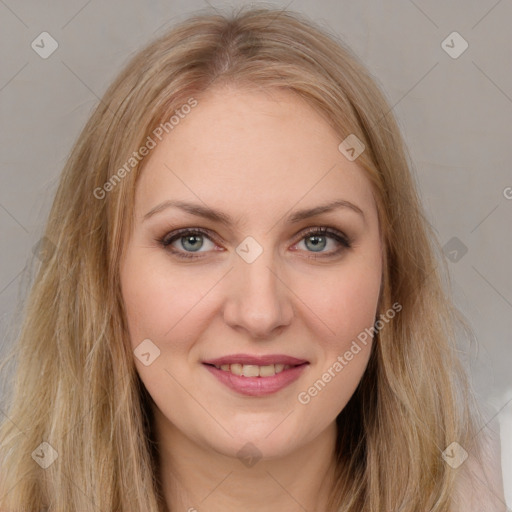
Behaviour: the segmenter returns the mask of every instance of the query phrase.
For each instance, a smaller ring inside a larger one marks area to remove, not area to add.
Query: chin
[[[270,421],[261,421],[256,424],[250,420],[237,422],[233,429],[229,430],[233,437],[226,434],[221,437],[211,438],[203,438],[207,445],[213,450],[227,456],[239,458],[249,457],[271,459],[284,457],[296,450],[307,441],[299,431],[298,426],[288,418],[284,422],[282,414],[278,418],[274,418]]]

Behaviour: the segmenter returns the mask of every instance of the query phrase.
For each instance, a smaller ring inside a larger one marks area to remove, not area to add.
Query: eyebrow
[[[167,200],[157,205],[144,215],[143,222],[160,212],[171,207],[178,208],[190,214],[208,219],[231,227],[234,223],[230,216],[223,212],[203,205],[176,200]],[[296,211],[287,217],[287,222],[292,224],[297,223],[305,219],[336,210],[341,208],[345,208],[353,211],[365,218],[362,209],[347,200],[338,199],[329,202],[323,205]]]

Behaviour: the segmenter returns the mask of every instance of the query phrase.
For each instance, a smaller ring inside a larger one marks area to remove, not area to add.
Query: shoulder
[[[475,450],[468,449],[468,456],[464,463],[457,469],[457,473],[454,492],[454,512],[507,512],[507,507],[505,502],[501,464],[501,447],[499,425],[498,420],[493,420],[479,432],[475,440],[480,449],[480,453]]]

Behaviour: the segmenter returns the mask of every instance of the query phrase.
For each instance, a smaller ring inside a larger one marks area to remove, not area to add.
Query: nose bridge
[[[276,328],[289,323],[293,314],[293,311],[287,287],[284,284],[275,263],[274,252],[269,249],[259,248],[250,240],[245,243],[241,243],[237,250],[240,257],[236,259],[235,267],[230,274],[230,284],[224,313],[225,321],[233,327],[243,327],[254,337],[265,337],[271,334]]]

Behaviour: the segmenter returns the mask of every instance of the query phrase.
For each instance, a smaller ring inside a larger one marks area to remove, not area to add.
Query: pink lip
[[[249,396],[265,396],[277,392],[298,379],[308,364],[308,361],[283,355],[253,356],[241,354],[237,354],[203,362],[204,366],[222,383],[233,390],[241,394]],[[280,364],[291,365],[292,367],[270,377],[247,377],[235,375],[228,371],[224,371],[215,367],[225,364],[237,364],[251,364],[261,366],[272,364]]]
[[[306,360],[280,354],[272,355],[255,356],[246,354],[234,354],[232,355],[225,356],[218,358],[203,361],[203,363],[218,366],[225,364],[248,364],[263,366],[273,364],[281,364],[294,366],[301,365],[309,362]]]

